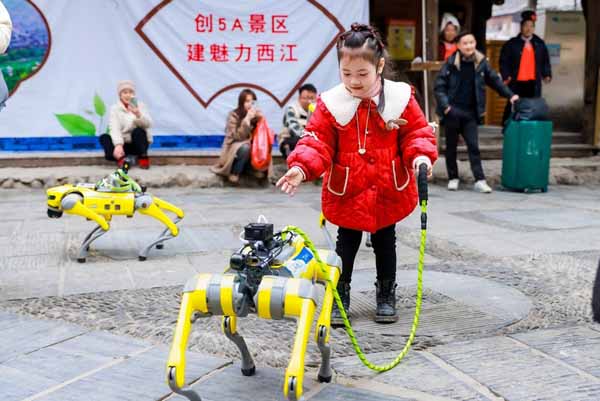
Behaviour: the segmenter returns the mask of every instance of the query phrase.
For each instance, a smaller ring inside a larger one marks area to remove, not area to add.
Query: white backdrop
[[[146,43],[135,28],[157,5],[164,4],[140,29],[205,103],[222,87],[248,82],[266,88],[281,102],[290,92],[338,32],[338,27],[315,6],[314,1],[302,0],[202,0],[174,0],[167,2],[154,0],[33,0],[49,22],[52,44],[47,62],[36,75],[23,82],[7,103],[7,107],[0,114],[0,137],[49,137],[69,135],[58,122],[54,114],[71,113],[85,115],[85,110],[93,110],[92,100],[95,93],[99,94],[109,106],[117,101],[116,85],[119,80],[130,79],[136,83],[139,100],[146,103],[155,122],[154,134],[222,134],[227,112],[234,108],[241,88],[232,88],[218,96],[205,108]],[[353,21],[368,22],[368,0],[319,0],[319,4],[335,17],[346,30]],[[334,46],[304,81],[312,83],[322,92],[340,82]],[[273,98],[257,89],[258,101],[273,128],[280,129],[283,109]],[[227,44],[230,62],[219,63],[210,60],[210,44]],[[256,47],[260,44],[274,44],[274,61],[258,61]],[[197,32],[196,18],[198,14],[213,16],[213,32]],[[205,46],[204,61],[188,61],[188,44],[201,44]],[[251,14],[262,14],[265,20],[264,33],[249,32],[249,18]],[[239,54],[234,48],[241,44],[251,48],[250,61],[235,61]],[[280,28],[288,33],[272,33],[272,17],[278,15],[287,16]],[[218,31],[218,18],[225,18],[227,32]],[[244,32],[231,30],[237,17]],[[293,46],[291,62],[287,45]],[[298,97],[295,91],[290,101]]]

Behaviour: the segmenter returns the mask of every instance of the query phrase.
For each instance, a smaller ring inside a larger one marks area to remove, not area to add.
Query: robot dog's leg
[[[188,281],[185,286],[182,298],[179,315],[167,364],[167,382],[172,391],[176,393],[184,396],[191,401],[201,401],[200,396],[193,390],[185,386],[185,364],[186,366],[185,353],[193,320],[199,316],[206,316],[210,315],[208,308],[207,297],[207,290],[213,274],[200,274]]]
[[[85,262],[89,249],[90,244],[108,231],[109,227],[107,220],[84,205],[82,195],[76,193],[72,193],[65,196],[61,201],[61,208],[66,212],[70,214],[79,215],[96,222],[99,225],[93,229],[89,234],[87,234],[79,250],[77,260],[81,263]]]
[[[147,254],[152,247],[155,245],[157,249],[161,249],[165,248],[163,243],[167,240],[174,238],[174,237],[171,233],[169,228],[167,226],[161,233],[153,242],[146,246],[142,252],[143,253]],[[174,224],[178,224],[182,219],[178,217],[176,217],[173,221]]]
[[[177,207],[172,204],[157,197],[154,197],[154,203],[160,208],[171,212],[175,214],[179,220],[183,219],[184,215],[184,214],[183,210]]]
[[[107,231],[109,227],[107,220],[100,215],[96,213],[83,204],[83,196],[77,193],[72,193],[65,196],[61,201],[61,208],[66,212],[70,214],[79,215],[84,217],[97,223],[103,230]]]
[[[316,290],[314,284],[308,279],[288,279],[280,277],[264,276],[255,299],[259,317],[274,319],[280,319],[286,317],[296,317],[298,323],[290,362],[286,370],[284,384],[284,394],[290,400],[297,400],[301,399],[303,391],[304,361],[308,339],[316,307]]]
[[[235,276],[230,274],[223,275],[213,275],[208,284],[206,296],[209,310],[214,314],[220,314],[224,315],[222,321],[222,331],[237,347],[241,354],[241,371],[246,376],[252,376],[255,372],[255,366],[253,360],[243,337],[237,331],[237,318],[234,306],[237,302],[235,298],[239,293],[235,287]]]
[[[97,226],[87,235],[82,244],[78,252],[77,262],[84,263],[89,253],[89,248],[92,242],[93,242],[100,237],[108,231],[103,230],[101,226]]]
[[[254,375],[256,370],[254,362],[243,337],[237,332],[236,327],[237,320],[236,316],[224,316],[222,322],[222,329],[224,333],[237,347],[240,351],[241,355],[241,371],[244,376],[250,376]]]
[[[174,222],[165,214],[159,205],[169,205],[169,208],[164,208],[168,211],[170,207],[175,208],[175,207],[163,201],[156,202],[157,198],[153,199],[151,195],[143,193],[135,198],[135,207],[140,213],[148,215],[160,221],[167,227],[159,237],[141,250],[139,254],[139,260],[141,261],[146,260],[148,254],[152,247],[178,235],[179,230],[176,224],[182,218],[178,216],[178,220]]]
[[[255,366],[253,360],[243,337],[237,331],[237,318],[235,308],[237,301],[235,296],[240,295],[236,288],[235,281],[235,276],[230,274],[223,275],[213,275],[209,282],[206,295],[209,310],[214,314],[220,314],[224,315],[222,321],[222,331],[238,348],[241,354],[242,363],[241,368],[242,373],[246,376],[252,376],[255,372]]]
[[[232,274],[200,274],[188,281],[185,287],[177,324],[167,366],[167,380],[170,387],[174,392],[182,395],[193,401],[200,401],[200,397],[191,389],[185,389],[185,352],[191,328],[192,319],[197,315],[203,316],[212,315],[226,315],[223,324],[223,329],[230,339],[236,343],[242,352],[242,368],[254,372],[254,364],[243,339],[236,331],[235,311],[236,297],[238,293],[235,281],[236,276]]]
[[[318,375],[319,382],[330,382],[332,377],[332,373],[330,361],[331,351],[329,343],[330,337],[331,313],[334,300],[333,293],[333,289],[337,284],[341,273],[340,270],[341,262],[335,252],[331,251],[319,251],[322,259],[327,262],[327,267],[325,271],[317,267],[317,281],[321,283],[325,284],[325,294],[322,303],[321,311],[317,323],[315,334],[315,339],[321,353],[321,363]]]
[[[326,220],[324,215],[321,211],[320,216],[319,223],[320,227],[322,230],[328,244],[329,248],[331,251],[335,251],[336,247],[335,243],[331,235],[327,229],[326,224]]]
[[[141,213],[148,215],[158,220],[166,226],[170,231],[173,236],[177,236],[179,232],[178,227],[171,220],[161,209],[156,203],[152,196],[148,194],[142,194],[137,196],[135,200],[135,209]]]
[[[296,309],[299,314],[297,329],[292,352],[292,356],[285,374],[284,387],[284,394],[288,399],[293,401],[300,400],[303,392],[303,382],[305,359],[307,344],[316,306],[315,300],[309,299],[301,299],[297,297],[291,297],[290,301],[297,304],[289,309]],[[288,312],[288,306],[284,307]]]
[[[184,215],[183,210],[159,198],[154,197],[154,201],[156,205],[160,208],[174,213],[176,217],[173,221],[176,225],[183,219]],[[173,236],[168,234],[169,228],[166,228],[160,235],[156,241],[152,244],[156,244],[156,249],[163,249],[164,246],[163,242],[169,239],[173,238]]]
[[[147,245],[139,252],[138,259],[141,261],[145,261],[149,252],[155,245],[157,249],[164,249],[164,242],[171,239],[175,237],[172,233],[170,227],[166,227],[157,238]],[[182,219],[177,218],[172,222],[176,225]]]

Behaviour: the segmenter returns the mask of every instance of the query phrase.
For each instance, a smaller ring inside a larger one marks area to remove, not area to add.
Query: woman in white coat
[[[119,101],[110,108],[109,129],[109,133],[100,136],[100,142],[104,150],[106,160],[117,161],[119,167],[124,164],[126,156],[137,156],[139,168],[147,169],[151,166],[148,156],[148,148],[153,139],[150,130],[152,123],[150,116],[144,104],[136,101],[135,92],[135,87],[132,81],[127,80],[119,82],[117,89],[119,97]]]

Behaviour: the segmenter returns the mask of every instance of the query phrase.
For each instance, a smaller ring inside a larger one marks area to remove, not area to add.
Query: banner
[[[13,19],[14,31],[9,51],[0,57],[0,68],[12,93],[0,115],[0,148],[7,150],[33,150],[58,149],[69,149],[67,138],[88,138],[85,143],[95,143],[92,138],[107,131],[109,107],[118,101],[117,82],[124,79],[135,81],[138,100],[146,104],[154,121],[153,134],[160,144],[160,137],[222,137],[227,113],[236,107],[238,94],[244,88],[251,88],[257,93],[259,106],[276,132],[280,130],[285,106],[297,98],[297,90],[303,83],[312,83],[322,92],[340,82],[335,45],[336,37],[354,22],[368,22],[368,0],[339,1],[333,0],[202,0],[2,0]],[[212,142],[195,138],[184,142],[193,147]]]

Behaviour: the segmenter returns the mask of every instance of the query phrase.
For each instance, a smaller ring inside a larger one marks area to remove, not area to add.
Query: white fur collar
[[[352,96],[342,83],[333,88],[321,94],[321,98],[328,110],[334,117],[337,123],[344,126],[352,120],[360,103],[361,99]],[[411,97],[411,86],[403,82],[398,82],[385,80],[384,88],[385,100],[385,107],[383,111],[380,115],[386,124],[390,120],[399,118],[404,111]],[[375,104],[378,104],[379,96],[372,98]]]

